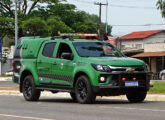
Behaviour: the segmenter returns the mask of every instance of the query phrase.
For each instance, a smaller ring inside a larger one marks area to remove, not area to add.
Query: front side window
[[[62,56],[64,53],[71,54],[72,54],[72,51],[69,45],[65,43],[60,43],[57,55],[57,58],[62,58]]]
[[[43,52],[42,51],[43,56],[49,57],[53,57],[53,53],[55,48],[56,43],[46,43],[44,47]]]
[[[73,43],[73,44],[76,50],[79,55],[79,56],[84,57],[123,57],[122,53],[119,52],[115,47],[108,43],[102,42],[77,42]]]

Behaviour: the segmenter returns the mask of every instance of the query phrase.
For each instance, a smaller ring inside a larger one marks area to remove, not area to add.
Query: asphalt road
[[[164,120],[165,118],[165,102],[156,102],[146,101],[143,103],[138,103],[132,104],[127,101],[111,100],[97,100],[96,104],[87,105],[79,104],[74,102],[70,99],[62,98],[47,98],[41,97],[39,101],[37,102],[26,102],[23,98],[22,96],[4,96],[0,95],[0,120]]]
[[[105,99],[97,100],[95,104],[88,105],[84,105],[73,102],[71,99],[65,98],[45,97],[41,97],[39,101],[35,102],[26,102],[22,96],[18,96],[0,95],[0,120],[165,120],[165,102],[144,101],[146,102],[143,103],[138,103],[132,104],[125,100],[109,100]],[[8,81],[4,82],[0,82],[0,87],[18,87],[18,85]]]

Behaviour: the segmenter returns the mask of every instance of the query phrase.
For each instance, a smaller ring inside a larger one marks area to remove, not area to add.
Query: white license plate
[[[138,81],[126,81],[125,84],[126,87],[138,86]]]

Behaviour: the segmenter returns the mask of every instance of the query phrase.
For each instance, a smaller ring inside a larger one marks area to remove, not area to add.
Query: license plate
[[[138,86],[138,81],[126,81],[125,84],[126,87]]]

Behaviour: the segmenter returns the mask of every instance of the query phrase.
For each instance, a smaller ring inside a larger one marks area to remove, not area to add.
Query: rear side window
[[[43,52],[42,51],[43,56],[50,57],[54,56],[53,55],[53,52],[55,48],[56,43],[46,43],[44,47]]]

